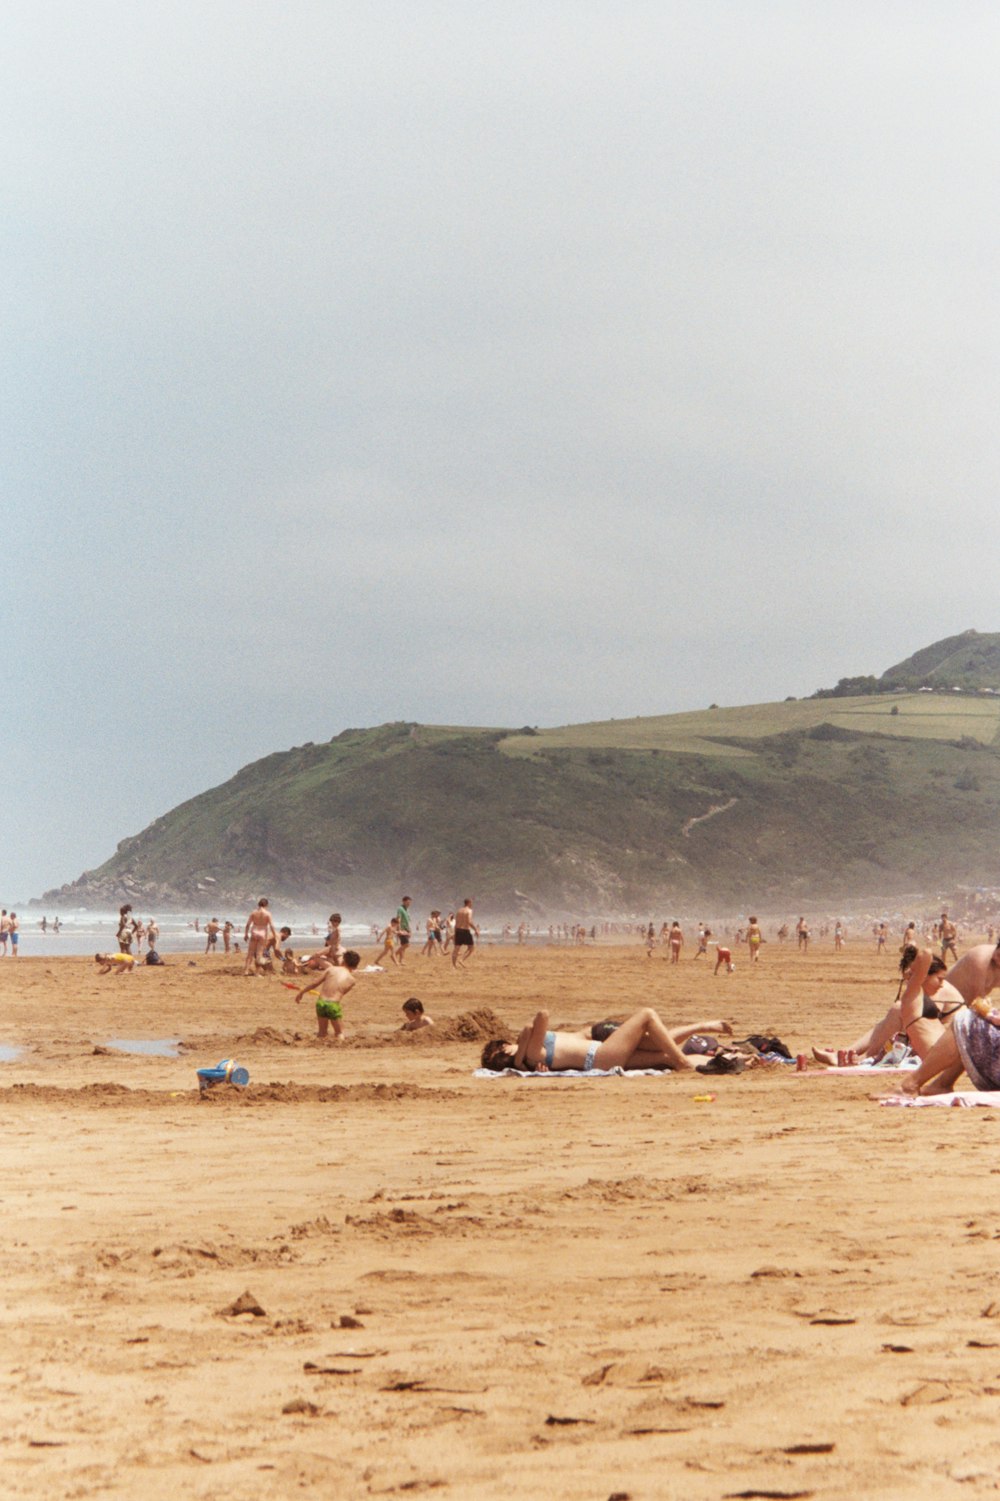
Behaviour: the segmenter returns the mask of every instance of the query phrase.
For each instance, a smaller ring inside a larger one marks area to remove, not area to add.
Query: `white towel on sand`
[[[502,1078],[506,1077],[522,1079],[543,1080],[576,1079],[596,1079],[614,1077],[671,1076],[674,1071],[664,1069],[627,1070],[620,1067],[616,1067],[609,1070],[564,1070],[539,1072],[521,1071],[510,1068],[499,1071],[481,1068],[474,1071],[474,1077],[484,1079]]]
[[[939,1106],[963,1108],[980,1107],[1000,1108],[1000,1091],[965,1091],[926,1096],[910,1095],[894,1095],[879,1099],[879,1105],[918,1107]]]

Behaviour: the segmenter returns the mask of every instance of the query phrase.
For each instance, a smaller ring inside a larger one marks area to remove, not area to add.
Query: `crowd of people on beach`
[[[901,934],[882,918],[857,934],[857,942],[872,942],[878,955],[898,946],[900,978],[895,999],[862,1035],[843,1045],[814,1045],[811,1060],[826,1067],[859,1067],[908,1055],[915,1065],[902,1081],[903,1092],[946,1093],[964,1070],[977,1089],[1000,1089],[1000,1015],[986,999],[1000,982],[1000,945],[996,923],[984,923],[987,939],[958,955],[959,928],[946,909],[932,919],[908,920]],[[692,1060],[708,1035],[717,1071],[727,1071],[725,1038],[732,1035],[732,1023],[720,1019],[669,1029],[655,1011],[645,1008],[622,1020],[607,1019],[577,1034],[551,1031],[546,1013],[540,1011],[514,1042],[497,1038],[483,1049],[484,1068],[534,1072],[646,1067],[682,1070],[702,1066]],[[214,917],[194,927],[205,935],[205,953],[241,954],[245,978],[278,973],[288,978],[297,1003],[313,995],[319,1037],[343,1037],[343,1004],[361,965],[361,954],[341,943],[341,914],[331,913],[322,944],[298,954],[291,945],[292,928],[275,926],[267,898],[261,898],[245,920],[240,944],[235,923]],[[449,955],[456,970],[468,964],[482,935],[469,897],[446,915],[432,908],[419,932],[412,911],[412,899],[406,894],[385,926],[372,925],[371,936],[379,945],[365,973],[406,965],[414,940],[423,937],[419,955],[430,960]],[[606,937],[637,936],[651,959],[659,947],[670,964],[679,965],[685,945],[683,925],[676,919],[662,922],[549,926],[549,941],[578,944]],[[127,902],[119,910],[116,953],[94,955],[101,973],[126,974],[140,962],[159,965],[157,922],[136,917]],[[693,961],[715,958],[714,973],[733,971],[733,948],[745,947],[751,966],[759,965],[767,938],[759,918],[752,915],[718,939],[706,923],[698,923]],[[807,955],[813,934],[805,917],[770,929],[772,940],[782,944],[793,936],[798,950]],[[410,997],[404,1005],[403,1030],[418,1031],[434,1025],[417,997]],[[18,933],[16,913],[0,912],[0,954],[17,954]],[[545,930],[507,923],[498,932],[499,942],[522,944],[545,936]],[[816,936],[842,951],[849,937],[843,919],[820,923]]]

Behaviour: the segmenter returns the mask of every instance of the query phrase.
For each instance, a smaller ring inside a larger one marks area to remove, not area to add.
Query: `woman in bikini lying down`
[[[946,964],[929,949],[920,950],[911,945],[905,948],[900,964],[901,978],[896,1001],[874,1027],[844,1052],[846,1063],[855,1064],[864,1058],[881,1056],[898,1033],[904,1033],[913,1052],[923,1060],[940,1038],[944,1029],[964,1003],[963,995],[945,979]],[[839,1050],[812,1048],[816,1060],[832,1066],[837,1064]]]
[[[639,1069],[655,1068],[689,1071],[695,1069],[699,1060],[698,1055],[687,1056],[681,1050],[681,1044],[696,1033],[732,1034],[732,1023],[722,1020],[702,1021],[687,1027],[668,1029],[654,1009],[642,1008],[623,1022],[603,1041],[594,1041],[588,1031],[570,1032],[550,1030],[548,1012],[537,1012],[532,1024],[522,1029],[516,1043],[496,1038],[485,1045],[482,1055],[482,1067],[498,1072],[510,1068],[532,1072],[579,1070],[607,1070],[617,1067]]]

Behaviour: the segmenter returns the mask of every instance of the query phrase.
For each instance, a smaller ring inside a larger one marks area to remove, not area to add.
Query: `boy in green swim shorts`
[[[343,1016],[342,1001],[355,984],[354,972],[360,963],[360,957],[356,951],[346,951],[341,964],[326,966],[319,977],[312,980],[297,993],[295,999],[298,1004],[304,995],[316,990],[320,992],[316,999],[317,1031],[318,1038],[327,1038],[331,1022],[333,1027],[333,1041],[339,1041],[343,1035],[342,1020]]]

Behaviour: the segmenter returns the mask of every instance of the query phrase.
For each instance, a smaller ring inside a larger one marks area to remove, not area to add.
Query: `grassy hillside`
[[[268,756],[122,842],[109,862],[44,900],[106,903],[140,895],[159,907],[243,903],[265,889],[275,898],[368,912],[396,902],[404,888],[421,904],[452,905],[468,892],[488,911],[651,912],[682,903],[760,904],[1000,882],[996,850],[1000,826],[1000,701],[917,694],[791,702],[527,731],[390,724]]]
[[[923,684],[937,688],[990,689],[1000,692],[1000,634],[970,631],[945,639],[919,651],[906,660],[891,667],[882,676],[879,683],[891,687],[898,685],[908,687]]]

